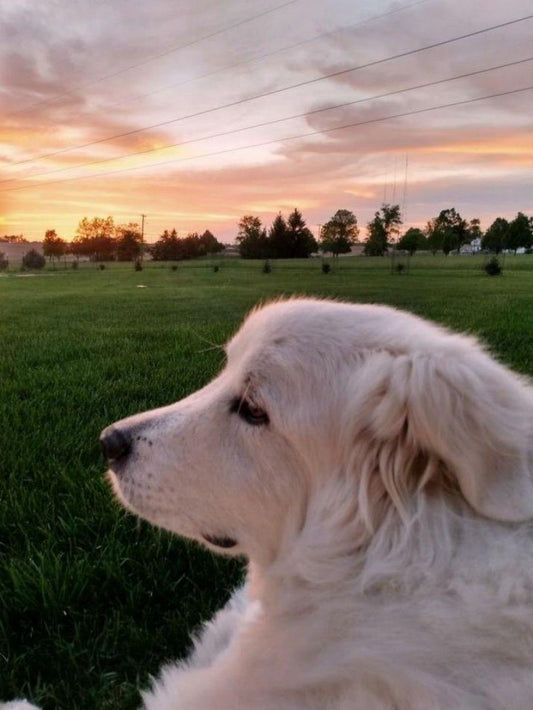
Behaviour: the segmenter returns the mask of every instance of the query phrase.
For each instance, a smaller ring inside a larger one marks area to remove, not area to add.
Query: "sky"
[[[355,212],[364,239],[366,225],[384,201],[401,205],[405,227],[422,226],[444,208],[455,207],[467,220],[478,216],[484,229],[498,216],[512,218],[519,210],[533,215],[533,17],[533,0],[261,0],[41,0],[5,0],[0,6],[0,234],[23,234],[28,240],[41,240],[49,228],[70,241],[81,218],[112,215],[117,224],[145,221],[145,240],[155,242],[163,230],[176,228],[180,235],[209,229],[223,242],[234,242],[239,219],[246,214],[259,215],[267,227],[279,211],[286,215],[297,206],[314,233],[340,208]]]

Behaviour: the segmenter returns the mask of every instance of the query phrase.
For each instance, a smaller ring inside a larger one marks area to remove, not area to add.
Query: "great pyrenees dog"
[[[529,383],[497,362],[471,337],[454,334],[410,314],[387,307],[305,299],[279,301],[253,311],[226,347],[227,365],[211,383],[180,402],[122,420],[104,430],[101,440],[114,490],[126,508],[157,525],[208,546],[213,551],[248,558],[247,583],[198,635],[189,660],[166,667],[143,698],[145,710],[533,710],[533,390]]]

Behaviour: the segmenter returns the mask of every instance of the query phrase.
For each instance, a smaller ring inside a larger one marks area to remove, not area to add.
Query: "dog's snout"
[[[131,439],[127,432],[112,425],[104,430],[100,437],[100,444],[103,454],[110,463],[127,457],[130,452],[132,444]]]

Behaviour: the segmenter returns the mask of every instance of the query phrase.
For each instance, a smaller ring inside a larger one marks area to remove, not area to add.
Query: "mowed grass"
[[[495,354],[520,372],[533,374],[533,257],[507,257],[503,277],[489,278],[482,271],[483,257],[414,257],[409,275],[391,275],[387,259],[339,259],[330,274],[322,274],[319,261],[278,262],[269,275],[261,272],[262,263],[224,260],[216,273],[209,262],[181,263],[177,271],[151,263],[138,273],[129,265],[109,265],[101,272],[92,265],[22,277],[12,272],[0,280],[0,699],[26,695],[48,710],[134,709],[139,706],[138,687],[146,684],[163,662],[184,656],[191,631],[223,602],[242,575],[241,564],[212,555],[124,514],[111,498],[98,445],[99,430],[120,417],[177,400],[209,381],[224,363],[217,347],[231,335],[247,311],[258,302],[282,295],[303,294],[396,305],[459,330],[481,335]]]

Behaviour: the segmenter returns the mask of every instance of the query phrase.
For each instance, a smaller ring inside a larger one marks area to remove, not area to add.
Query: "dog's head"
[[[385,307],[295,299],[274,303],[252,313],[226,348],[227,362],[222,372],[207,386],[178,403],[121,420],[102,432],[102,445],[110,463],[110,476],[117,494],[125,506],[157,525],[232,553],[272,560],[288,523],[303,526],[311,497],[333,478],[351,478],[370,527],[379,524],[379,512],[387,503],[401,512],[408,509],[410,497],[434,486],[446,485],[467,501],[475,513],[499,520],[516,521],[533,517],[533,398],[530,386],[488,356],[473,339],[453,334],[409,314]]]

